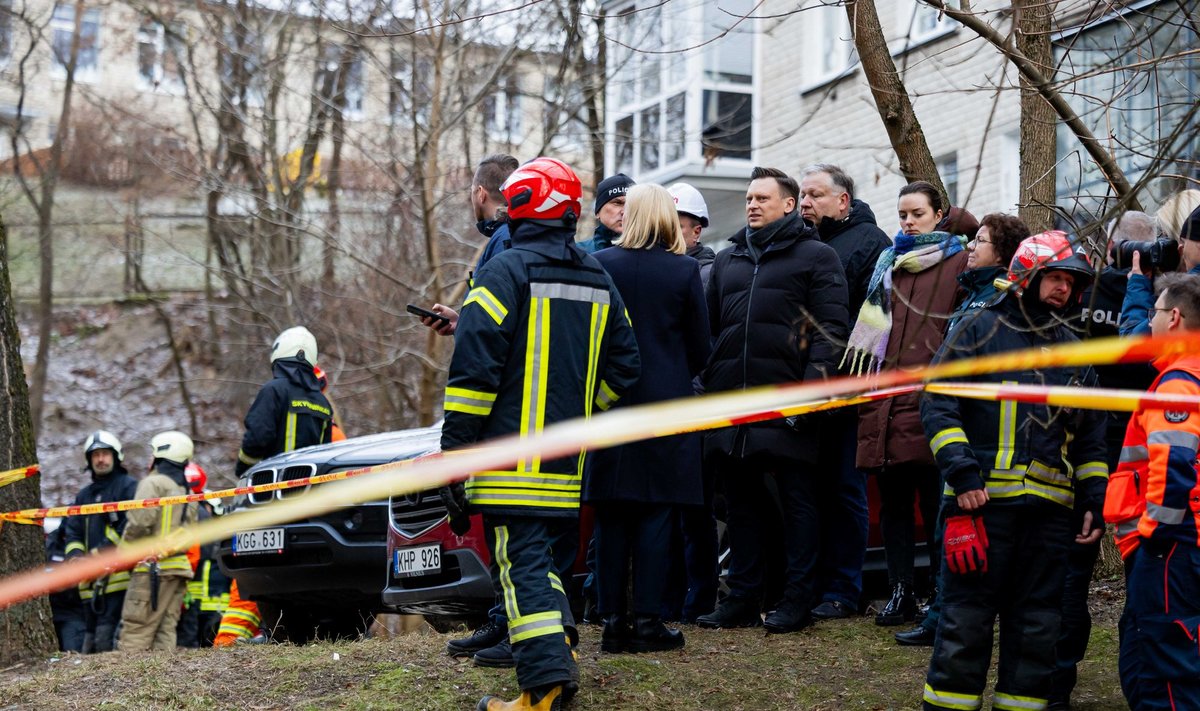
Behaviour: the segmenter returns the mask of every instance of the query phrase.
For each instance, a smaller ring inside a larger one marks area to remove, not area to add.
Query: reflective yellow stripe
[[[217,596],[207,596],[201,598],[201,610],[207,612],[223,612],[229,605],[230,596],[227,592]]]
[[[1011,400],[1000,402],[999,437],[994,465],[996,469],[1007,469],[1011,467],[1015,451],[1014,445],[1018,402]],[[1016,384],[1016,381],[1003,381],[1003,384]]]
[[[968,440],[963,429],[958,427],[954,427],[945,429],[937,433],[930,442],[932,453],[936,456],[939,451],[944,447],[953,443],[967,443]]]
[[[518,492],[506,491],[498,492],[474,493],[470,499],[472,504],[480,506],[510,506],[561,509],[579,509],[579,496],[575,494],[566,499],[556,499],[546,496],[523,495]]]
[[[260,625],[260,615],[243,609],[235,608],[227,608],[223,615],[223,619],[228,618],[232,620],[238,620],[247,623],[248,626],[257,627]]]
[[[623,311],[626,320],[629,326],[632,327],[632,321],[628,311],[626,307]]]
[[[1061,504],[1072,509],[1074,502],[1074,492],[1068,489],[1064,489],[1039,482],[1033,479],[1027,479],[1025,483],[1026,493]]]
[[[468,294],[463,304],[464,309],[469,305],[473,303],[479,304],[489,315],[494,320],[497,325],[501,325],[509,310],[485,286],[479,286],[472,289]]]
[[[509,537],[507,526],[496,526],[495,531],[495,557],[499,567],[499,574],[505,603],[506,613],[510,621],[520,616],[515,589],[511,577],[511,569],[512,565],[507,553],[507,545]]]
[[[562,624],[561,612],[557,611],[548,611],[509,619],[509,635],[510,643],[514,645],[522,641],[530,638],[552,634],[564,635],[565,631]]]
[[[288,412],[285,419],[285,437],[283,451],[286,452],[296,449],[296,430],[297,418],[296,414],[292,412]]]
[[[607,411],[620,398],[603,379],[600,382],[599,391],[596,396],[596,406],[603,411]]]
[[[1025,494],[1025,486],[1023,482],[1016,482],[988,480],[985,484],[986,490],[990,498],[1011,498],[1021,496]]]
[[[1049,700],[1035,697],[1020,696],[1007,694],[997,691],[994,696],[993,709],[1008,711],[1040,711],[1046,708]]]
[[[238,456],[239,461],[247,465],[253,465],[261,461],[261,458],[252,457],[244,452],[245,451],[239,449]]]
[[[447,387],[444,402],[444,410],[484,416],[489,416],[498,394],[455,387]]]
[[[599,360],[599,348],[606,325],[609,305],[593,304],[590,316],[587,370],[585,380],[584,413],[585,419],[591,417],[594,401],[592,395],[596,390],[596,380],[598,376]],[[582,472],[584,468],[586,455],[586,449],[581,449],[577,463],[577,471]]]
[[[1101,477],[1107,479],[1109,474],[1107,463],[1098,461],[1089,461],[1078,467],[1075,471],[1075,479],[1080,481],[1091,478],[1096,478]]]
[[[1039,461],[1034,461],[1028,467],[1026,471],[1026,476],[1031,479],[1045,483],[1068,488],[1072,486],[1072,480],[1067,474],[1056,469],[1049,468]]]
[[[527,337],[520,436],[524,438],[540,433],[544,427],[549,363],[550,317],[550,300],[546,298],[531,298]],[[523,460],[518,463],[518,469],[522,471],[538,472],[542,460],[537,455],[530,464]]]
[[[106,539],[114,545],[117,545],[121,543],[121,535],[112,527],[106,524],[104,532]]]
[[[551,570],[548,575],[552,588],[565,595],[566,593],[561,581],[558,575]]]
[[[65,548],[64,554],[69,554],[75,551],[79,551],[83,553],[87,552],[86,548],[82,542],[78,541],[69,542]]]
[[[934,689],[927,683],[924,688],[924,701],[937,707],[967,711],[974,711],[982,707],[982,695],[965,694]]]

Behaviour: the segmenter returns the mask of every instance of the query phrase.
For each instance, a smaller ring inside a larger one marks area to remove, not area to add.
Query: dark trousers
[[[937,571],[932,578],[937,592],[929,601],[929,607],[925,618],[921,621],[920,626],[935,634],[941,617],[942,597],[942,591],[944,587],[944,577],[947,573],[943,564],[944,558],[944,551],[942,545],[942,536],[945,526],[946,507],[943,500],[943,505],[939,507],[936,523],[936,528],[930,555],[935,556],[938,564]]]
[[[59,650],[66,652],[82,652],[86,633],[86,622],[82,607],[76,602],[74,606],[54,609],[54,626],[59,642]]]
[[[1000,616],[999,665],[994,709],[1028,708],[1030,703],[1047,703],[1055,661],[1055,645],[1059,632],[1060,608],[1067,554],[1072,538],[1069,510],[1054,511],[1055,504],[989,504],[982,511],[988,539],[988,573],[959,575],[947,570],[943,576],[943,607],[925,687],[924,702],[925,709],[970,708],[980,702],[986,683],[993,643],[993,625]]]
[[[495,580],[505,604],[509,636],[516,665],[518,685],[523,690],[569,682],[577,674],[566,630],[575,626],[562,580],[557,572],[556,559],[564,558],[566,549],[574,559],[578,540],[578,517],[548,518],[491,515],[485,512],[484,519],[486,538],[493,555]]]
[[[83,601],[87,631],[91,636],[91,646],[83,651],[87,653],[112,651],[115,647],[115,636],[120,622],[125,599],[125,591],[106,592],[106,593]]]
[[[937,516],[941,501],[942,480],[936,466],[917,464],[904,464],[882,470],[876,475],[881,499],[880,523],[890,587],[902,583],[912,587],[914,582],[915,530],[914,498],[918,499],[926,535],[926,546],[930,560],[930,580],[936,579],[940,557],[936,546]]]
[[[823,601],[837,601],[857,609],[862,591],[862,572],[868,536],[869,516],[865,473],[855,466],[857,447],[857,411],[852,409],[849,417],[841,417],[824,428],[826,441],[822,445],[819,456],[818,471],[822,472],[820,498],[823,503],[820,512],[821,542],[817,572],[818,593]]]
[[[767,546],[768,521],[774,516],[775,503],[766,482],[768,476],[773,477],[779,496],[779,506],[783,514],[785,559],[784,600],[808,610],[813,602],[813,574],[817,560],[819,528],[817,509],[818,483],[811,465],[780,457],[762,456],[739,458],[718,455],[717,472],[723,483],[728,510],[728,532],[730,547],[728,582],[731,597],[760,601],[764,591],[764,550]]]
[[[627,612],[627,592],[630,586],[629,572],[632,564],[632,599],[628,608],[636,616],[651,617],[660,615],[667,567],[671,527],[674,509],[666,505],[614,502],[594,504],[595,518],[594,535],[597,565],[596,581],[600,616],[622,615]]]
[[[1123,619],[1121,647],[1122,657],[1131,654],[1135,664],[1121,664],[1122,685],[1128,702],[1135,711],[1163,709],[1200,709],[1200,657],[1197,640],[1200,635],[1200,551],[1195,544],[1144,542],[1134,555],[1132,569],[1128,578],[1126,613],[1129,619]],[[1131,688],[1136,691],[1133,697],[1128,692]]]
[[[1068,702],[1077,681],[1077,666],[1084,658],[1089,640],[1092,624],[1088,603],[1092,574],[1100,551],[1100,541],[1087,545],[1071,543],[1069,548],[1066,575],[1061,606],[1062,615],[1059,638],[1056,647],[1056,666],[1052,681],[1050,700]]]
[[[715,476],[711,466],[703,466],[704,503],[700,505],[678,506],[674,515],[669,555],[669,569],[662,613],[664,619],[691,622],[698,616],[710,613],[715,609],[719,585],[718,547],[719,543],[716,519],[714,513]]]
[[[176,628],[176,643],[178,647],[191,648],[200,648],[200,600],[192,600],[181,612]]]

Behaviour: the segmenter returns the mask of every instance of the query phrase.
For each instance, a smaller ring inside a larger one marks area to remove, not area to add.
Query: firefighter
[[[1106,521],[1116,525],[1117,544],[1128,570],[1126,604],[1121,620],[1119,668],[1122,688],[1131,709],[1200,709],[1200,658],[1197,654],[1197,625],[1200,618],[1200,516],[1196,493],[1200,484],[1196,455],[1200,447],[1200,414],[1186,410],[1140,409],[1133,414],[1126,431],[1120,461],[1109,486],[1104,511]],[[1151,332],[1156,337],[1200,328],[1200,277],[1189,274],[1165,274],[1156,280],[1157,297],[1149,317]],[[1193,396],[1200,395],[1200,355],[1190,354],[1157,360],[1153,365],[1160,371],[1149,392]]]
[[[1093,543],[1103,533],[1101,510],[1107,478],[1103,413],[1005,401],[989,402],[928,395],[921,403],[922,422],[945,482],[943,545],[946,564],[942,610],[924,692],[925,709],[980,709],[991,656],[993,623],[1000,616],[999,666],[993,709],[1044,709],[1050,692],[1068,550],[1071,543]],[[1001,301],[963,319],[951,329],[934,362],[1077,341],[1065,318],[1093,274],[1085,256],[1075,252],[1065,233],[1047,232],[1023,240],[1008,269],[1009,291]],[[1092,369],[1049,369],[1001,373],[989,378],[997,382],[1048,385],[1095,385]]]
[[[217,634],[213,642],[213,647],[229,647],[239,642],[263,643],[268,640],[261,626],[261,616],[257,604],[251,600],[242,598],[238,589],[236,579],[231,584],[227,603],[222,611]]]
[[[636,341],[619,293],[598,262],[574,244],[574,229],[580,210],[581,182],[563,162],[542,156],[520,167],[502,185],[512,229],[511,248],[493,258],[477,273],[460,315],[446,391],[441,446],[446,451],[511,433],[531,437],[555,422],[591,415],[593,408],[608,409],[637,379],[639,364]],[[520,696],[510,703],[489,695],[479,702],[479,710],[558,709],[576,692],[578,674],[570,639],[574,626],[562,578],[578,548],[578,517],[582,454],[550,460],[526,459],[509,470],[475,472],[467,482],[442,491],[452,512],[451,526],[462,531],[466,505],[483,515],[486,540],[492,552],[492,575],[500,598],[504,600]]]
[[[122,613],[122,630],[119,647],[122,651],[172,650],[176,645],[176,631],[187,583],[193,576],[193,568],[186,552],[179,552],[161,558],[143,560],[134,567]],[[181,496],[188,492],[185,469],[194,452],[193,441],[180,431],[167,431],[154,436],[150,444],[153,458],[150,474],[138,484],[135,497],[141,499]],[[177,528],[197,522],[197,503],[131,510],[122,540],[129,542],[147,538],[164,538]]]
[[[177,629],[177,645],[183,647],[211,647],[218,632],[223,612],[229,602],[231,581],[220,569],[216,561],[216,552],[219,542],[214,542],[196,546],[189,552],[189,558],[193,565],[194,577],[188,582],[184,607]],[[208,474],[195,462],[189,462],[185,470],[185,474],[190,491],[197,494],[204,493]],[[220,514],[220,501],[199,501],[198,519],[202,522]]]
[[[74,501],[74,505],[86,505],[135,499],[137,483],[124,468],[122,444],[116,436],[106,430],[97,430],[87,437],[83,446],[87,472],[91,474],[92,482],[80,490]],[[83,646],[83,652],[101,652],[114,650],[115,636],[129,582],[129,571],[117,571],[93,581],[80,583],[79,592],[85,613],[86,631]],[[126,525],[127,513],[115,512],[69,517],[65,524],[65,556],[69,559],[119,544]]]
[[[318,356],[316,339],[306,327],[298,326],[283,331],[274,341],[271,352],[273,378],[261,388],[245,417],[245,431],[235,471],[238,476],[262,459],[284,452],[332,441],[333,409],[323,393],[314,371]]]

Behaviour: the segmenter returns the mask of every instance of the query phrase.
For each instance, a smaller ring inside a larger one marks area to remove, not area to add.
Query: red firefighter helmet
[[[1081,291],[1085,280],[1091,280],[1093,276],[1092,266],[1085,253],[1077,250],[1066,233],[1058,230],[1052,230],[1028,237],[1019,244],[1011,262],[1008,273],[1008,279],[1016,288],[1025,289],[1039,272],[1054,270],[1068,271],[1076,276],[1076,291]]]
[[[185,476],[188,483],[189,487],[193,493],[202,493],[207,483],[207,476],[202,467],[193,461],[189,461],[185,468]]]
[[[318,366],[314,365],[314,374],[319,384],[320,390],[323,394],[325,392],[328,386],[328,378],[326,373]]]
[[[511,174],[500,189],[508,208],[507,214],[511,220],[527,219],[560,220],[574,222],[581,214],[582,187],[579,178],[569,166],[555,158],[539,157],[524,164]]]

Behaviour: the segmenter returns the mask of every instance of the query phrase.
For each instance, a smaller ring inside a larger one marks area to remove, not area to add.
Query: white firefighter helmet
[[[312,333],[306,328],[302,326],[296,326],[283,331],[274,341],[271,352],[271,362],[283,358],[302,357],[311,365],[316,365],[318,358],[317,342]]]
[[[150,445],[153,458],[167,460],[183,466],[192,458],[194,451],[194,444],[189,436],[179,431],[167,431],[155,435],[151,440]]]
[[[85,440],[84,445],[84,449],[85,461],[90,465],[90,453],[100,449],[109,449],[113,451],[118,462],[123,461],[123,456],[122,445],[120,441],[116,436],[109,432],[104,430],[97,430],[89,435]]]
[[[698,219],[702,227],[709,227],[709,215],[707,205],[699,190],[687,183],[679,182],[669,186],[668,191],[674,200],[677,208],[677,212],[692,215]]]

